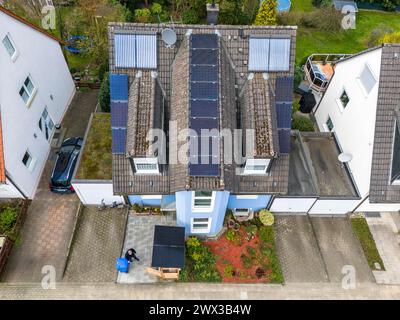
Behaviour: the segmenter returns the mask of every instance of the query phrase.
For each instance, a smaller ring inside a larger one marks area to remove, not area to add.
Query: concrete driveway
[[[353,232],[349,219],[346,217],[341,218],[337,217],[315,217],[310,218],[328,274],[330,282],[341,282],[344,276],[342,270],[344,266],[353,266],[356,273],[356,280],[358,283],[363,282],[374,282],[374,278],[372,272],[369,267],[365,257],[360,243]]]
[[[328,279],[323,260],[315,237],[308,216],[304,215],[298,215],[294,216],[275,216],[276,244],[279,258],[284,276],[285,282],[289,283],[304,282],[327,282]]]
[[[50,153],[46,164],[35,196],[28,210],[27,218],[21,231],[21,242],[14,246],[1,281],[12,282],[23,282],[36,283],[41,282],[43,277],[42,270],[43,266],[50,265],[55,268],[57,281],[62,279],[67,257],[69,243],[73,232],[79,201],[77,195],[62,195],[50,193],[48,185],[56,156],[54,148]],[[67,129],[65,138],[84,135],[91,112],[95,109],[97,102],[98,90],[92,90],[88,92],[77,92],[61,124]]]
[[[117,272],[115,268],[115,259],[120,256],[123,244],[128,209],[107,209],[99,212],[96,206],[84,207],[79,216],[72,244],[66,269],[63,280],[68,282],[83,283],[115,282],[117,277]]]

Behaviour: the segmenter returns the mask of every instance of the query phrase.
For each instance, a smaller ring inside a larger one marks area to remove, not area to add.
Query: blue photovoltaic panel
[[[189,164],[189,171],[191,176],[219,176],[220,174],[220,165],[218,164]]]
[[[219,155],[220,151],[219,122],[219,61],[218,36],[214,34],[210,35],[191,35],[190,62],[190,99],[189,108],[190,115],[189,124],[189,128],[195,131],[195,136],[192,131],[189,143],[189,174],[192,176],[219,176],[220,172]],[[213,130],[217,131],[212,133],[207,130]],[[213,137],[209,136],[213,133]]]
[[[289,129],[291,128],[291,123],[292,105],[289,103],[282,103],[278,102],[276,103],[276,107],[277,125],[278,129],[284,128]]]
[[[290,129],[279,129],[278,131],[279,145],[280,153],[285,154],[290,153]]]
[[[218,83],[208,82],[191,82],[190,85],[191,88],[190,93],[190,99],[194,99],[213,100],[217,100],[219,97]]]
[[[191,64],[198,65],[217,65],[218,63],[218,50],[214,49],[197,49],[191,51]]]
[[[112,153],[115,154],[125,154],[126,136],[126,129],[118,128],[112,128]]]
[[[218,81],[218,67],[215,65],[191,65],[190,68],[190,72],[191,78],[190,76],[190,81],[206,81],[210,82],[214,81],[214,82]]]
[[[275,101],[280,102],[292,102],[293,94],[293,85],[294,81],[293,77],[277,77],[276,81],[275,92]]]
[[[218,36],[215,34],[193,34],[191,37],[191,47],[194,48],[214,48],[214,49],[218,48]]]
[[[190,103],[190,116],[193,117],[219,117],[219,110],[218,101],[216,100],[191,100]]]
[[[128,102],[111,102],[111,127],[126,127],[127,123],[128,106]]]
[[[124,74],[110,74],[110,100],[113,101],[128,101],[128,75]]]

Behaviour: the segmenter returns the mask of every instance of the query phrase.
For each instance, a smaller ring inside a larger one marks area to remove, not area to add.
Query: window
[[[234,211],[234,215],[238,217],[249,217],[250,214],[252,210],[248,208],[236,208]]]
[[[30,105],[31,102],[36,92],[36,89],[32,81],[30,76],[28,76],[24,82],[19,92],[19,94],[23,100],[24,100],[25,104]]]
[[[157,158],[136,158],[135,157],[134,162],[136,173],[141,174],[159,174],[159,170],[158,165]]]
[[[49,141],[54,128],[54,124],[48,113],[47,109],[45,108],[39,121],[38,126],[39,124],[39,129],[42,131],[45,136],[46,140],[48,140]]]
[[[5,48],[8,53],[13,61],[15,61],[17,57],[18,53],[10,37],[10,35],[6,35],[3,39],[2,41]]]
[[[270,163],[270,159],[247,159],[246,164],[244,169],[243,174],[248,175],[253,175],[266,174]]]
[[[328,115],[328,119],[325,124],[325,130],[328,131],[333,131],[334,126],[332,121],[330,117]]]
[[[258,195],[236,195],[236,199],[240,200],[241,199],[258,199]]]
[[[400,130],[399,125],[400,125],[396,120],[393,148],[392,160],[391,177],[391,182],[394,184],[400,184]]]
[[[34,160],[29,151],[27,150],[24,155],[22,159],[22,163],[31,171],[33,170],[34,164]]]
[[[214,192],[210,191],[194,191],[193,194],[192,201],[192,205],[193,211],[200,211],[204,212],[204,211],[208,212],[213,210],[214,203],[214,199],[215,197]]]
[[[210,217],[206,217],[208,218],[192,218],[191,229],[191,233],[209,233],[211,228],[211,224],[212,218]]]
[[[369,94],[375,85],[377,81],[370,68],[367,63],[364,67],[358,80],[361,85],[362,89],[364,90],[366,94]]]
[[[343,108],[345,108],[349,102],[349,98],[345,90],[343,90],[343,91],[339,99],[340,99],[341,105],[342,103]]]

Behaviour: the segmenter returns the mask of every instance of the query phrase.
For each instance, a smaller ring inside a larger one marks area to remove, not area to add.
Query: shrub
[[[262,209],[259,213],[259,218],[261,222],[264,226],[272,226],[274,222],[274,217],[272,213],[266,209]]]
[[[294,81],[294,88],[297,89],[303,79],[303,71],[301,65],[297,65],[295,66]]]
[[[383,24],[380,24],[370,32],[366,38],[365,42],[365,46],[370,47],[380,44],[382,39],[386,34],[393,33],[394,31],[393,29],[389,28]]]
[[[265,227],[261,227],[259,232],[260,236],[260,240],[265,243],[272,244],[274,243],[274,231],[272,227],[268,226],[263,226]]]
[[[266,272],[263,268],[259,267],[255,270],[255,274],[258,279],[263,278],[261,277],[265,276]]]
[[[231,229],[227,231],[226,235],[226,239],[229,241],[233,241],[235,238],[235,231]]]
[[[184,269],[185,271],[180,279],[183,281],[186,279],[197,281],[202,281],[211,282],[220,281],[220,276],[215,266],[215,260],[214,256],[208,247],[204,246],[198,238],[194,237],[190,237],[186,242],[186,253],[190,261],[189,261]]]
[[[240,257],[242,263],[244,268],[246,269],[250,269],[252,266],[252,259],[245,254],[242,254]]]
[[[108,71],[109,71],[109,65],[107,60],[105,63],[104,61],[104,63],[100,65],[98,72],[98,77],[101,83],[103,81],[105,76],[106,76]]]
[[[391,32],[393,33],[388,33],[383,36],[379,41],[381,43],[400,43],[400,32]]]
[[[245,227],[246,234],[247,233],[251,235],[251,236],[255,236],[257,233],[257,226],[253,224],[247,224]]]
[[[224,270],[224,275],[227,277],[232,277],[234,274],[233,267],[230,265],[229,265],[225,267]]]
[[[291,11],[287,12],[283,12],[278,14],[277,19],[279,25],[299,25],[301,24],[301,20],[304,14],[304,13],[299,12],[295,11]]]
[[[314,131],[314,125],[312,121],[307,117],[303,116],[294,116],[292,122],[292,128],[293,130],[306,131]]]
[[[394,0],[383,0],[382,3],[383,8],[384,8],[388,11],[395,11],[395,10],[397,6],[396,1]]]
[[[142,8],[144,9],[136,9],[135,12],[135,20],[138,22],[145,23],[149,22],[151,16],[151,12],[150,9],[146,8]]]
[[[101,85],[99,93],[99,101],[100,107],[102,112],[110,112],[110,91],[109,74],[107,71],[104,75],[103,80],[101,83]]]
[[[183,12],[182,15],[182,23],[187,24],[195,24],[199,23],[200,19],[196,10],[192,9],[190,9],[188,10]]]
[[[332,0],[312,0],[312,2],[313,6],[319,8],[325,6],[332,5]]]
[[[256,259],[257,257],[257,250],[254,248],[250,246],[247,246],[246,249],[251,259]]]
[[[7,234],[11,233],[14,226],[18,217],[19,209],[14,207],[6,207],[0,214],[0,233],[4,233]]]
[[[254,24],[257,25],[276,25],[277,21],[277,0],[264,0],[261,5],[257,14]]]

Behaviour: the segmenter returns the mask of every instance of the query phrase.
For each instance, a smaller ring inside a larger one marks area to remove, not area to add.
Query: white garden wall
[[[71,183],[75,190],[83,205],[100,205],[103,199],[104,199],[105,204],[109,205],[113,203],[114,201],[118,203],[125,203],[123,196],[114,196],[113,191],[113,187],[112,182],[82,182],[76,181]]]

